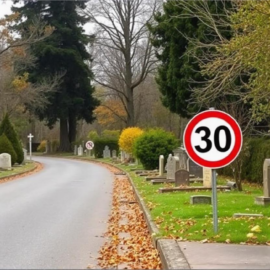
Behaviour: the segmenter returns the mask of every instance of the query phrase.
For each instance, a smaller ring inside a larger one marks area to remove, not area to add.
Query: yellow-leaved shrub
[[[119,138],[119,147],[124,151],[132,155],[133,145],[135,141],[143,132],[143,130],[138,127],[131,127],[124,129],[121,133],[121,134]]]

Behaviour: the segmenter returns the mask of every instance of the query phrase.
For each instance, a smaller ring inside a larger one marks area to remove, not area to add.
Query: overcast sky
[[[13,3],[13,1],[11,0],[0,0],[0,18],[3,18],[5,15],[10,14],[11,14],[11,7]],[[93,33],[93,24],[87,23],[84,27],[85,32],[86,34],[90,34]]]
[[[11,0],[0,0],[0,18],[2,18],[5,16],[3,15],[9,14],[11,13],[10,6],[11,8],[12,2]]]

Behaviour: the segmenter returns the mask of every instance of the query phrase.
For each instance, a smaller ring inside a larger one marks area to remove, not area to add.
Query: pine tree
[[[90,41],[89,37],[85,35],[82,26],[86,21],[83,17],[78,14],[76,8],[85,8],[85,1],[25,1],[24,6],[17,8],[13,7],[13,11],[16,11],[20,13],[21,18],[25,17],[26,21],[22,21],[15,27],[22,31],[26,24],[31,24],[36,13],[42,21],[50,25],[55,29],[52,35],[43,41],[31,47],[33,53],[37,59],[36,65],[34,69],[30,70],[30,79],[33,83],[60,73],[63,74],[61,83],[56,91],[48,96],[49,104],[46,108],[35,112],[41,120],[46,120],[48,126],[51,127],[58,121],[60,121],[60,151],[70,151],[71,142],[75,141],[76,137],[76,124],[78,120],[83,119],[90,124],[94,119],[93,111],[99,104],[98,100],[93,97],[94,87],[90,85],[93,74],[85,62],[87,60],[91,60],[91,56],[87,51],[85,47]]]
[[[153,46],[157,49],[156,55],[160,62],[156,79],[159,89],[162,95],[162,101],[164,106],[169,108],[173,112],[185,117],[189,117],[201,110],[206,109],[202,105],[191,102],[192,97],[192,93],[191,89],[194,87],[199,88],[207,78],[201,75],[199,64],[196,58],[203,51],[197,50],[193,55],[187,54],[187,51],[192,48],[192,43],[189,39],[196,39],[204,43],[211,42],[215,37],[211,29],[204,24],[198,19],[199,14],[194,14],[193,16],[187,15],[187,11],[183,0],[168,0],[163,5],[164,12],[156,14],[155,19],[155,23],[149,25],[149,29],[153,36],[152,41]],[[224,12],[224,3],[220,1],[209,1],[208,4],[209,11],[217,16]],[[188,1],[194,5],[200,4],[200,0],[196,1]],[[225,5],[230,7],[231,1],[226,1]],[[226,28],[226,35],[230,37],[230,31]]]
[[[0,154],[5,153],[7,153],[11,155],[11,161],[12,165],[16,162],[21,163],[23,162],[23,158],[21,161],[21,154],[17,147],[18,146],[15,142],[14,144],[14,135],[15,130],[13,128],[10,124],[9,120],[4,120],[6,119],[8,119],[6,115],[0,127]],[[3,123],[4,121],[5,121],[4,126]],[[18,154],[19,152],[19,156]]]

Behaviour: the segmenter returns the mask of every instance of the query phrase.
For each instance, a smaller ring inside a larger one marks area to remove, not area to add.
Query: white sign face
[[[85,146],[88,150],[92,150],[94,147],[94,143],[91,141],[87,141],[85,145]]]
[[[187,153],[193,161],[203,167],[213,168],[212,169],[224,167],[234,160],[240,152],[242,144],[242,135],[240,127],[234,119],[229,115],[221,111],[215,110],[210,110],[201,113],[192,118],[185,129],[184,138],[184,142]]]

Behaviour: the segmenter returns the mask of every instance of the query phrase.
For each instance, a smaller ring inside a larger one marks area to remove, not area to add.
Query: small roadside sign
[[[87,141],[85,145],[86,149],[91,150],[94,148],[94,143],[91,141]]]

